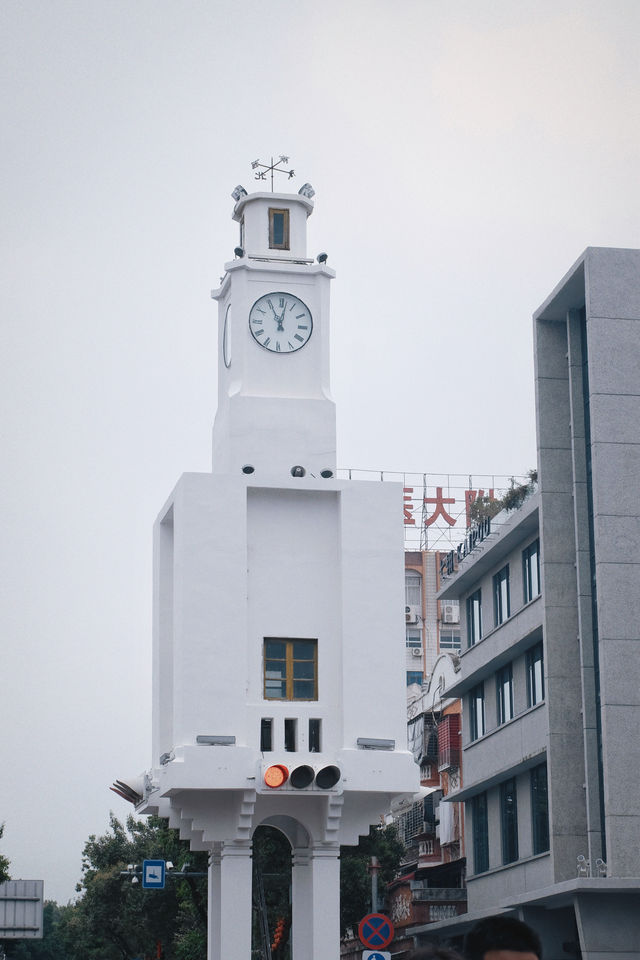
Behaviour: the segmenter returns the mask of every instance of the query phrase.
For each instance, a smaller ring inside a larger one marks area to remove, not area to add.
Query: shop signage
[[[459,563],[474,550],[476,546],[486,539],[491,534],[491,518],[487,516],[473,526],[463,541],[457,545],[457,547],[440,557],[440,576],[448,576],[454,573]]]

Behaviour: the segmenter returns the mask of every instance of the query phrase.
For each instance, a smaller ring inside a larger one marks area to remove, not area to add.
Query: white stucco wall
[[[156,525],[157,578],[155,624],[157,674],[154,695],[154,765],[159,766],[160,755],[171,752],[177,759],[159,768],[163,792],[185,788],[192,774],[194,788],[246,789],[253,786],[260,754],[260,720],[273,717],[273,749],[266,760],[303,762],[309,717],[322,720],[322,754],[306,757],[316,763],[337,763],[343,771],[343,791],[387,794],[414,790],[417,772],[406,749],[405,690],[402,652],[404,648],[402,532],[396,522],[402,490],[394,485],[303,478],[256,486],[250,477],[185,474]],[[263,646],[265,637],[310,638],[318,640],[318,701],[265,700],[263,696]],[[297,718],[300,737],[297,756],[284,752],[284,718]],[[396,751],[363,751],[356,746],[359,736],[395,741]],[[221,747],[196,746],[196,737],[202,735],[235,736],[237,745]],[[190,774],[185,759],[195,766]]]

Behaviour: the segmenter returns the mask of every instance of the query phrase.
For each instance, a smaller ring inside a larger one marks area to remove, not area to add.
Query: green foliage
[[[503,507],[501,498],[496,499],[486,496],[478,497],[471,503],[469,510],[469,516],[472,523],[478,523],[488,517],[492,519]]]
[[[67,953],[62,932],[64,928],[65,919],[73,907],[61,907],[53,901],[45,901],[43,911],[43,938],[38,940],[15,941],[10,944],[5,941],[5,948],[8,960],[66,960]]]
[[[10,862],[7,858],[0,854],[0,883],[3,883],[10,879],[9,872]],[[0,825],[0,840],[4,833],[4,823]]]
[[[501,503],[502,509],[509,511],[517,509],[521,506],[530,494],[534,491],[537,480],[537,469],[531,469],[527,472],[528,480],[522,484],[516,484],[515,478],[511,478],[511,483],[510,488],[503,497]]]
[[[40,941],[24,941],[5,946],[8,960],[128,960],[139,957],[155,957],[158,941],[162,944],[163,956],[168,960],[206,960],[206,878],[169,879],[164,890],[147,890],[120,875],[131,863],[140,867],[144,859],[164,859],[173,861],[176,872],[188,864],[190,872],[207,872],[207,853],[189,853],[188,844],[180,840],[177,831],[168,829],[166,821],[156,818],[140,821],[130,816],[124,825],[111,814],[109,831],[100,837],[90,836],[83,849],[82,878],[77,887],[80,897],[76,903],[62,908],[50,902],[45,907],[44,938]]]
[[[174,947],[176,960],[203,960],[207,955],[207,932],[206,928],[199,927],[190,929],[182,933],[177,932],[174,938]]]
[[[394,825],[383,827],[371,827],[368,836],[361,837],[357,847],[341,847],[340,885],[341,889],[340,920],[342,933],[348,927],[356,928],[360,921],[371,909],[371,877],[367,868],[372,856],[377,857],[380,865],[380,871],[378,875],[378,897],[381,902],[386,887],[397,873],[404,850]]]
[[[76,906],[74,934],[83,945],[82,956],[88,960],[112,960],[156,954],[156,945],[160,941],[166,960],[203,960],[207,952],[194,953],[199,931],[201,944],[206,941],[206,878],[169,879],[164,890],[147,890],[120,875],[128,864],[141,865],[144,859],[163,859],[172,861],[177,872],[188,863],[190,871],[207,873],[207,853],[190,853],[187,844],[179,839],[177,831],[168,828],[166,821],[156,818],[140,821],[130,815],[125,828],[112,814],[110,822],[111,832],[100,837],[91,836],[85,845],[83,856],[83,877],[78,890],[84,894]]]
[[[477,523],[488,517],[492,518],[502,510],[512,511],[519,508],[534,490],[537,483],[537,470],[533,468],[527,471],[528,480],[521,484],[516,483],[515,478],[511,477],[510,486],[502,498],[493,499],[487,496],[478,497],[470,506],[470,518],[473,523]]]

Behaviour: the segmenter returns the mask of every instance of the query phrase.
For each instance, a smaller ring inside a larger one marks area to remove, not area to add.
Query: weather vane
[[[294,169],[288,170],[280,168],[280,164],[288,165],[290,159],[286,156],[282,155],[275,161],[271,156],[271,164],[267,165],[260,162],[259,159],[252,162],[251,166],[253,170],[257,170],[255,177],[256,180],[266,180],[269,172],[271,177],[271,191],[274,192],[274,172],[286,174],[289,180],[295,176]]]

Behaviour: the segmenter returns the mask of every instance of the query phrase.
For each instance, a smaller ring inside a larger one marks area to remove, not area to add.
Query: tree
[[[180,840],[177,831],[168,828],[166,821],[152,817],[142,822],[129,815],[125,826],[112,814],[110,818],[110,831],[102,836],[91,835],[84,847],[82,864],[83,876],[76,889],[82,896],[60,923],[58,931],[65,945],[68,958],[80,960],[129,960],[134,957],[156,956],[159,943],[165,960],[206,960],[206,878],[169,879],[164,890],[149,890],[121,875],[130,863],[139,867],[145,859],[164,859],[174,862],[174,878],[184,866],[191,872],[207,872],[207,853],[190,853],[187,843]]]
[[[368,836],[361,837],[357,847],[342,847],[340,876],[341,896],[340,914],[341,930],[343,934],[347,927],[355,928],[363,917],[371,911],[371,877],[367,868],[373,856],[377,857],[381,868],[378,877],[378,896],[383,897],[385,888],[397,873],[404,850],[403,845],[398,837],[395,825],[384,827],[371,827]]]
[[[0,854],[0,883],[3,883],[10,879],[9,873],[10,861],[4,856]],[[4,822],[0,826],[0,840],[4,833]]]
[[[63,919],[68,912],[73,910],[73,906],[61,907],[53,901],[45,901],[43,912],[43,939],[15,941],[10,944],[5,942],[5,949],[8,960],[66,960],[68,955],[62,934]]]
[[[501,498],[491,498],[487,496],[478,497],[470,504],[469,516],[472,523],[478,523],[487,518],[494,518],[501,510],[511,511],[519,508],[529,496],[535,491],[537,483],[537,469],[532,468],[527,471],[527,481],[521,484],[516,483],[514,476],[510,481],[510,487]]]

